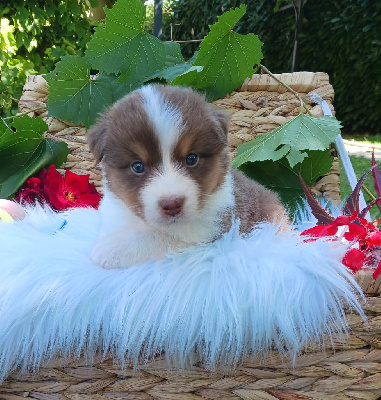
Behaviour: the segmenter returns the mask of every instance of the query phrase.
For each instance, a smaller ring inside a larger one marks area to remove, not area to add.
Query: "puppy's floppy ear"
[[[108,119],[107,115],[103,115],[96,124],[92,126],[89,130],[87,134],[87,139],[89,146],[90,150],[94,156],[97,163],[101,161],[104,155],[106,140],[107,133]]]
[[[227,145],[228,139],[228,132],[230,119],[230,115],[225,111],[213,105],[210,105],[210,108],[211,114],[213,118],[216,122],[218,127],[218,134],[221,141],[226,145]]]

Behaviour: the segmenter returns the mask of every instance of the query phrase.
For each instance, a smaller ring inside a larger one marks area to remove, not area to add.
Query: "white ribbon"
[[[335,140],[336,146],[341,160],[347,177],[353,191],[358,181],[356,175],[349,157],[344,145],[341,134],[339,134]],[[320,105],[322,108],[324,116],[333,116],[330,108],[328,104],[320,95],[315,92],[313,92],[309,95],[309,99],[313,102]],[[367,204],[361,190],[359,200],[360,210],[364,209],[367,205]],[[366,218],[369,220],[369,215],[367,214]]]

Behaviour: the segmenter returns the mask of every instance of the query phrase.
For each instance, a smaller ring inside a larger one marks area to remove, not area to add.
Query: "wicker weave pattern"
[[[300,113],[300,103],[293,93],[287,92],[286,88],[269,75],[253,75],[252,79],[247,79],[240,89],[223,99],[213,103],[231,113],[231,122],[229,130],[229,145],[232,152],[242,143],[253,139],[259,134],[266,133],[283,124]],[[319,94],[328,104],[334,113],[332,103],[334,96],[334,91],[327,74],[323,73],[299,72],[299,73],[275,75],[286,84],[299,93],[302,99],[310,106],[312,115],[319,117],[324,115],[321,106],[313,104],[309,99],[309,94],[313,91]]]
[[[223,99],[215,102],[217,106],[224,109],[231,114],[228,142],[230,151],[234,154],[235,149],[242,143],[251,140],[259,134],[266,133],[277,127],[298,114],[300,110],[300,103],[298,99],[269,75],[253,75],[252,79],[247,79],[240,89]],[[46,109],[29,114],[33,116],[39,115],[47,122],[49,129],[45,136],[68,143],[70,152],[67,162],[62,166],[61,173],[65,169],[69,169],[78,174],[90,174],[90,179],[100,191],[102,190],[101,171],[95,164],[86,142],[86,128],[73,126],[73,124],[49,117]],[[324,73],[298,72],[299,73],[277,75],[282,81],[298,92],[301,96],[311,107],[311,111],[314,116],[319,116],[323,115],[320,105],[314,106],[308,99],[308,95],[311,91],[315,91],[326,100],[333,112],[332,102],[334,95],[333,89],[329,82],[328,75]],[[27,112],[47,105],[48,85],[43,76],[28,76],[19,105],[20,112]],[[317,182],[313,189],[317,195],[325,195],[335,202],[340,203],[339,175],[340,170],[337,158],[333,164],[331,173],[325,176]]]
[[[83,360],[64,366],[62,360],[56,360],[36,373],[20,375],[14,372],[0,388],[0,399],[11,400],[30,398],[44,400],[107,400],[111,399],[130,400],[151,400],[156,399],[179,400],[216,399],[231,400],[235,399],[254,400],[333,400],[356,399],[377,400],[381,395],[381,297],[368,297],[368,304],[365,308],[370,323],[366,327],[357,315],[347,316],[352,330],[347,340],[334,340],[335,352],[329,344],[325,352],[307,352],[299,357],[294,368],[287,367],[278,354],[273,354],[261,361],[248,359],[235,372],[219,373],[209,373],[199,366],[190,371],[177,371],[169,368],[163,357],[159,357],[149,364],[136,371],[113,363],[112,358],[96,361],[90,366]]]

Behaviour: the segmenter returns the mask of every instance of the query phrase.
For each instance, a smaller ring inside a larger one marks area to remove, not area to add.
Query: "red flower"
[[[361,250],[357,249],[350,249],[345,255],[342,261],[344,265],[351,269],[354,273],[361,269],[364,265],[365,259],[366,259],[365,255]]]
[[[75,207],[87,207],[98,208],[101,196],[97,191],[93,183],[89,183],[89,175],[77,175],[66,169],[65,178],[57,171],[54,165],[51,165],[48,170],[43,169],[38,177],[28,179],[21,189],[16,197],[17,201],[25,201],[29,203],[34,203],[37,199],[40,203],[45,202],[52,206],[56,210],[62,210]],[[37,195],[33,198],[34,193]]]
[[[349,216],[341,216],[337,218],[329,224],[316,226],[303,232],[302,235],[307,235],[313,238],[322,237],[330,237],[330,240],[340,240],[340,237],[336,236],[339,226],[347,226],[347,230],[343,236],[347,241],[352,243],[352,247],[347,252],[342,260],[343,264],[355,272],[361,269],[364,265],[371,266],[378,265],[373,275],[374,280],[381,274],[381,263],[380,259],[381,251],[381,233],[377,227],[379,220],[369,222],[364,218],[359,218],[356,212]]]
[[[21,188],[15,198],[16,202],[25,202],[29,204],[33,204],[37,201],[40,203],[47,200],[43,191],[43,184],[40,178],[34,177],[30,177],[27,181]]]

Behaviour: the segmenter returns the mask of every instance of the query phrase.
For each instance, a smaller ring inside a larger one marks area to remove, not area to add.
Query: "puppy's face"
[[[116,103],[88,133],[89,146],[97,161],[102,160],[108,186],[130,209],[136,215],[148,223],[162,228],[192,222],[208,203],[208,198],[222,185],[230,163],[226,147],[227,143],[228,117],[221,111],[212,107],[199,95],[188,89],[167,86],[149,85],[128,95]]]

